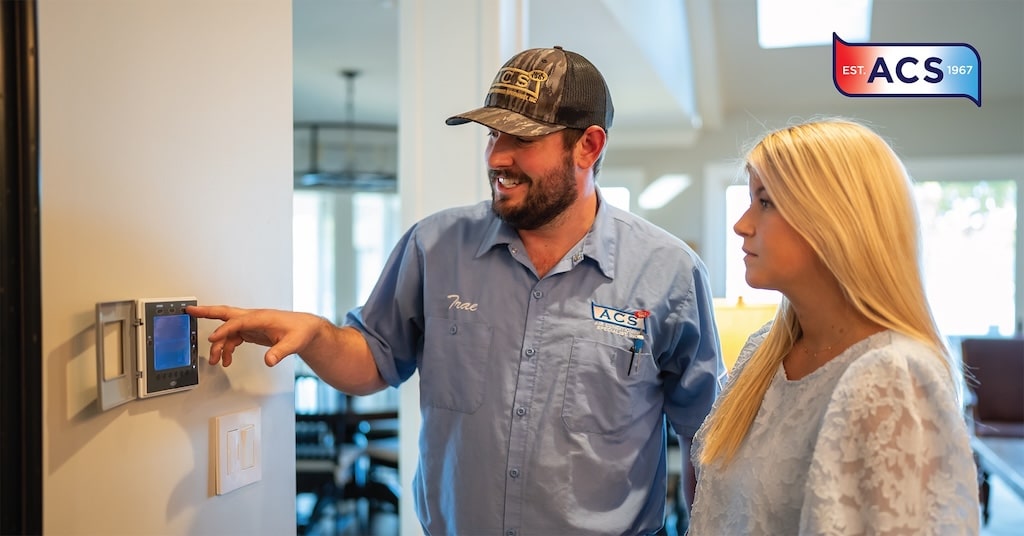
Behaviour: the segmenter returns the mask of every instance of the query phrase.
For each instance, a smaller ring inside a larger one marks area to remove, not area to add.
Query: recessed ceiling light
[[[659,177],[644,189],[639,196],[637,200],[639,207],[647,210],[651,210],[661,208],[691,185],[691,178],[685,174],[667,174]]]

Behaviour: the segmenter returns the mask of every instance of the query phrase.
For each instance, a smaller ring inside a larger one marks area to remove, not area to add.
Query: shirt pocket
[[[419,369],[420,377],[420,400],[422,405],[465,413],[474,413],[483,402],[486,385],[486,373],[492,338],[492,329],[489,324],[438,317],[428,317],[425,324],[423,361]]]
[[[636,353],[635,358],[630,350],[631,340],[618,346],[578,338],[573,340],[566,381],[562,412],[562,418],[566,427],[573,432],[594,433],[607,435],[616,434],[628,428],[639,411],[635,406],[645,398],[644,394],[651,388],[650,380],[657,375],[652,356],[649,352]],[[633,358],[633,373],[628,374],[631,358]]]

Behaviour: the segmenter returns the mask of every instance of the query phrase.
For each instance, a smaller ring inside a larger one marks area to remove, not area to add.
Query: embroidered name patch
[[[592,315],[598,329],[632,338],[642,338],[647,331],[646,321],[651,314],[647,311],[630,312],[592,303]]]

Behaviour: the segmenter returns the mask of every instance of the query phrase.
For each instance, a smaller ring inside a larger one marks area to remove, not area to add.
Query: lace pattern
[[[745,440],[731,465],[700,466],[697,462],[704,437],[703,427],[694,440],[693,459],[700,472],[689,535],[760,534],[823,534],[827,535],[978,534],[977,476],[967,431],[944,366],[927,347],[900,334],[888,330],[862,340],[813,373],[796,381],[787,380],[781,365]],[[766,333],[764,329],[749,339],[727,384],[726,392]]]

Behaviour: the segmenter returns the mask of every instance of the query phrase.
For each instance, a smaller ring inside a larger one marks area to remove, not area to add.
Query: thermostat
[[[198,386],[198,347],[197,320],[186,313],[185,306],[198,304],[194,297],[141,299],[96,303],[96,343],[98,400],[102,409],[106,410],[132,400],[188,390]]]

